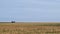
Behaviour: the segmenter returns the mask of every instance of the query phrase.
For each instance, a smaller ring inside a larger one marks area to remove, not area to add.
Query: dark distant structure
[[[15,23],[15,21],[11,21],[11,23]]]
[[[14,21],[15,17],[14,19],[11,15],[10,18],[11,20],[12,18],[11,23],[15,23],[15,19]]]

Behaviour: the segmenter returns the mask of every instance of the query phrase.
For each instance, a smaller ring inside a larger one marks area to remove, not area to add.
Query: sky
[[[31,21],[29,22],[33,21],[37,22],[35,21],[39,22],[37,21],[42,22],[53,22],[51,21],[56,22],[60,22],[60,0],[0,0],[0,21],[14,21],[12,20],[17,21]]]

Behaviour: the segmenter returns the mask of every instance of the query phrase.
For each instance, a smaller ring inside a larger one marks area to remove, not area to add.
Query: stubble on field
[[[0,25],[0,34],[60,34],[60,26],[51,25],[53,26],[49,25],[46,24],[44,25],[40,23],[4,23],[6,24],[2,23]]]

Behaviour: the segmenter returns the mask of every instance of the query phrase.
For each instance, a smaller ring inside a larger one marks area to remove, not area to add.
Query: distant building
[[[11,21],[11,23],[15,23],[15,21]]]

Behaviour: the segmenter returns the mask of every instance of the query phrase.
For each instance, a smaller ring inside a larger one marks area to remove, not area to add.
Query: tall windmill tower
[[[15,19],[14,21],[15,18],[11,16],[10,15],[11,20],[12,18],[11,23],[15,23]]]

